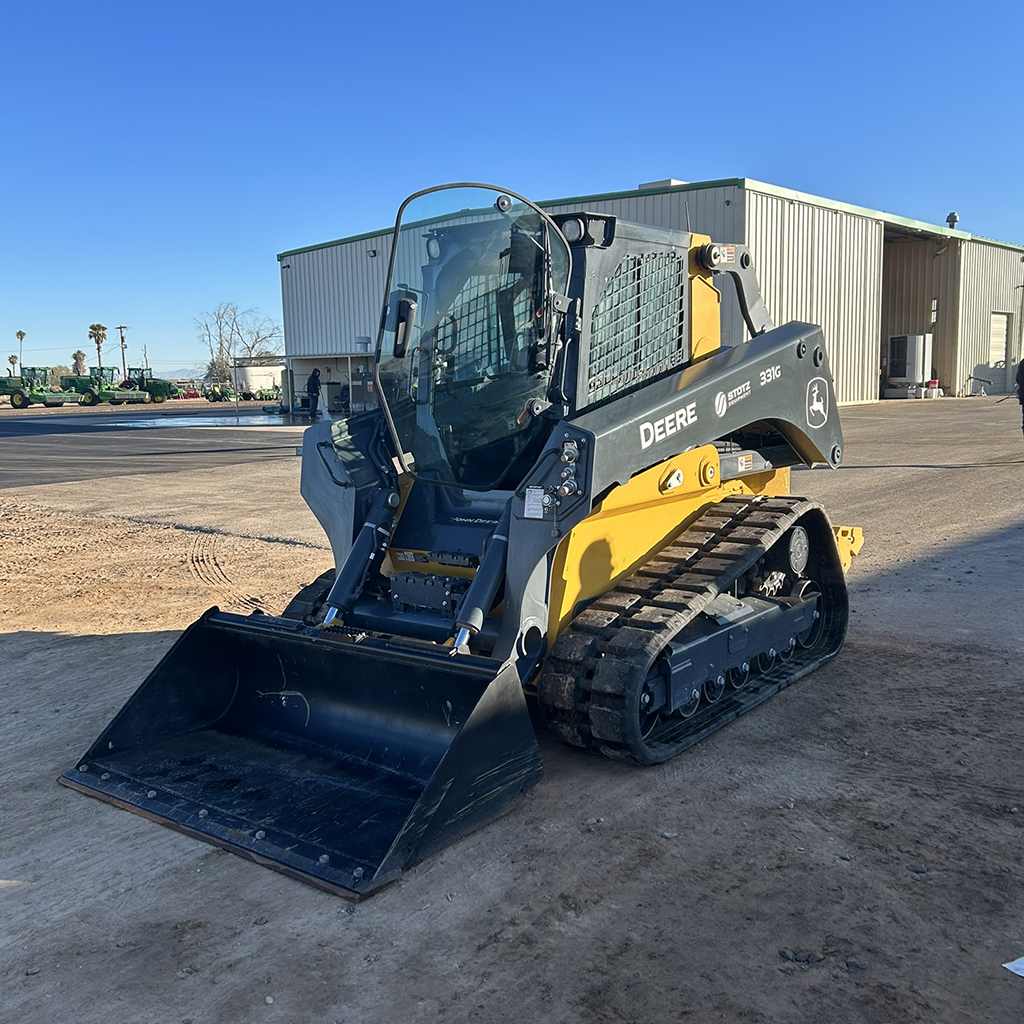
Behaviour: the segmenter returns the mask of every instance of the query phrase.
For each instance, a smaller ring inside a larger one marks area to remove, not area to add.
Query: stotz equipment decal
[[[716,396],[714,406],[716,414],[721,418],[726,414],[727,410],[751,395],[751,382],[747,381],[741,385],[727,392],[719,392]]]

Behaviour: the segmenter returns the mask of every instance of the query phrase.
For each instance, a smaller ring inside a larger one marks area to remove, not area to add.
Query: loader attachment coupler
[[[178,640],[87,753],[60,782],[335,893],[359,899],[433,851],[501,814],[542,775],[539,751],[519,680],[512,666],[469,654],[452,660],[446,650],[310,629],[295,621],[259,615],[245,617],[210,610]]]

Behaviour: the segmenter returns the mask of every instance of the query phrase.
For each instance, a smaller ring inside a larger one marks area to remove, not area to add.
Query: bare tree
[[[82,350],[78,349],[72,355],[74,374],[78,376],[84,376],[86,372],[85,359],[86,361],[86,355]]]
[[[224,381],[229,378],[232,355],[231,311],[235,308],[228,304],[221,303],[213,312],[205,312],[195,320],[201,341],[205,344],[210,354],[205,373],[208,378],[215,381]]]
[[[213,380],[229,380],[232,363],[239,357],[266,357],[279,354],[283,340],[283,333],[279,323],[268,317],[261,317],[257,308],[240,310],[235,303],[224,302],[211,312],[205,312],[195,319],[199,337],[210,353],[205,373]]]
[[[251,309],[243,312],[236,318],[234,326],[239,348],[236,354],[252,358],[273,356],[280,354],[283,341],[283,332],[280,324],[268,317],[260,317],[257,309]]]
[[[102,370],[102,348],[107,336],[107,329],[103,324],[95,323],[89,326],[88,336],[95,344],[97,349],[98,365]]]

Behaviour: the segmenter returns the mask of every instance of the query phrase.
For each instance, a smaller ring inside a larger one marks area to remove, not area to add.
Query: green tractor
[[[153,377],[151,367],[128,367],[128,375],[120,384],[121,389],[136,390],[146,392],[151,396],[153,402],[161,403],[178,394],[178,387],[169,380]]]
[[[258,401],[262,402],[273,401],[279,401],[281,397],[281,390],[279,385],[256,388],[242,388],[239,392],[240,398],[245,401]]]
[[[153,400],[149,391],[119,387],[115,380],[115,367],[90,367],[88,376],[66,375],[61,377],[61,387],[78,392],[81,397],[81,404],[85,406],[93,406],[103,402],[108,402],[113,405],[147,403]]]
[[[203,395],[209,402],[234,402],[236,399],[236,394],[231,384],[227,383],[214,382],[204,386],[203,391]]]
[[[77,404],[82,396],[73,390],[65,390],[54,388],[49,383],[50,367],[22,367],[20,376],[0,377],[0,394],[9,396],[12,407],[23,410],[33,404],[40,404],[51,407],[59,407],[66,403]]]
[[[91,367],[88,375],[69,374],[61,376],[60,381],[63,389],[76,391],[81,397],[81,404],[87,406],[95,405],[99,403],[98,392],[106,383],[108,377],[112,377],[113,370],[108,368],[102,368]]]

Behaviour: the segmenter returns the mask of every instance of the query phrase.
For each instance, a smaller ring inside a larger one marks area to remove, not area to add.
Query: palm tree
[[[107,335],[107,329],[103,324],[95,323],[89,326],[88,337],[96,344],[99,369],[102,369],[102,346],[106,339]]]
[[[22,355],[21,357],[22,351],[23,341],[26,335],[23,330],[16,331],[16,337],[19,343],[19,373]]]
[[[18,362],[18,357],[15,353],[8,356],[8,361],[11,368],[8,372],[9,376],[13,376],[13,369],[17,366]]]
[[[86,371],[85,366],[86,355],[83,351],[79,349],[72,354],[73,366],[74,374],[78,376],[84,376]]]

